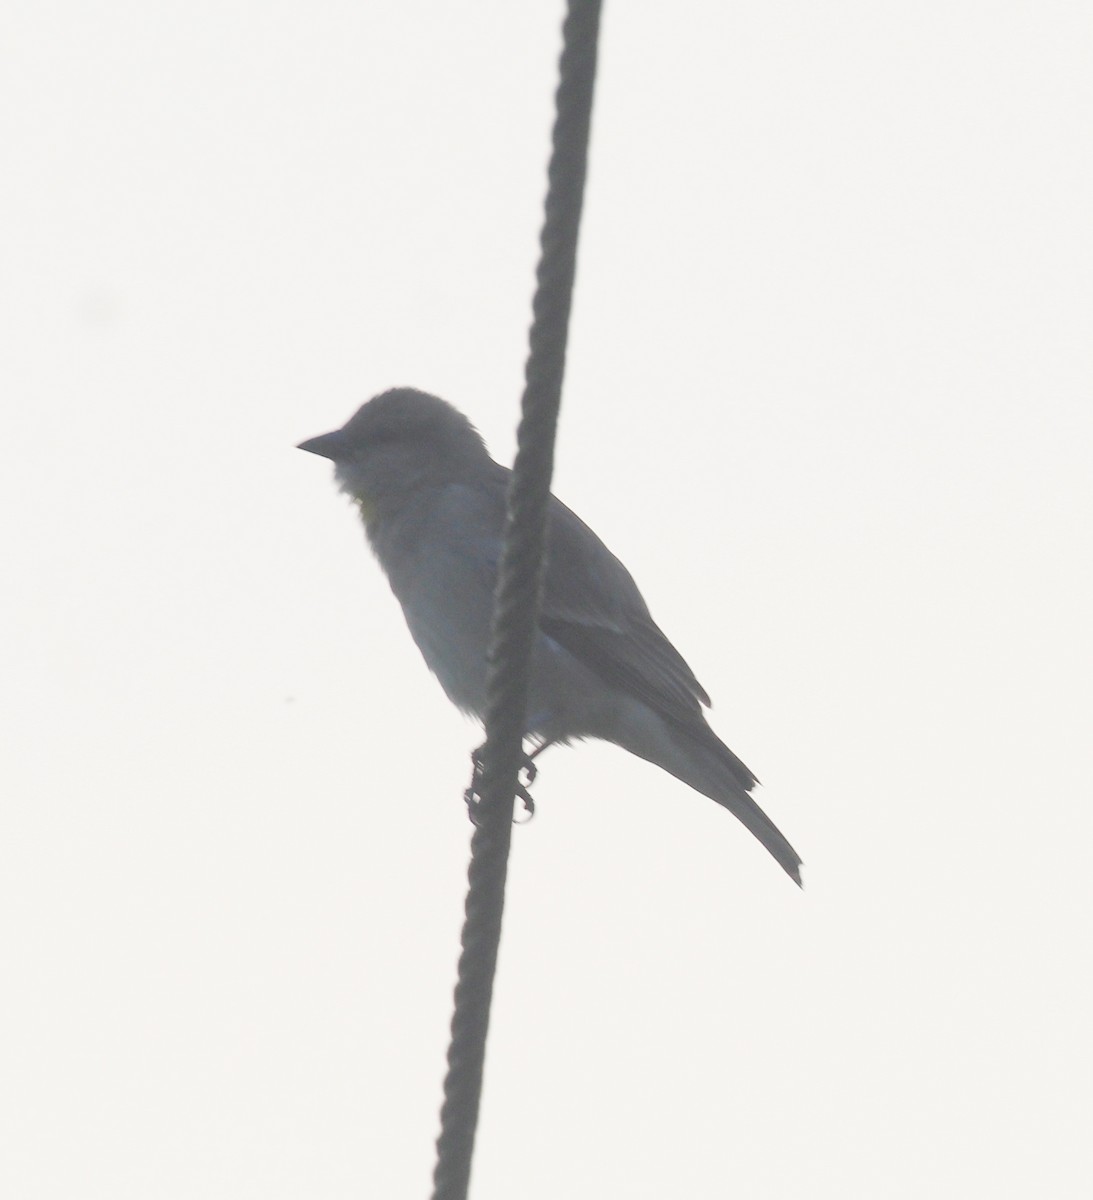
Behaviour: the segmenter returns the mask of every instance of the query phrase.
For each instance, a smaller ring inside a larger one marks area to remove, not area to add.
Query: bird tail
[[[790,843],[749,794],[758,781],[750,769],[703,723],[701,730],[675,725],[661,727],[667,737],[657,739],[659,744],[654,752],[646,738],[640,747],[631,742],[625,747],[660,766],[692,788],[726,808],[753,834],[798,886],[802,886],[800,870],[802,861]]]

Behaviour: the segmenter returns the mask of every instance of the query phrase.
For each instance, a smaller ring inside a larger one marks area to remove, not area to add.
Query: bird
[[[411,635],[450,701],[465,713],[481,720],[486,708],[487,655],[494,591],[501,553],[510,470],[492,458],[481,435],[461,411],[439,397],[408,387],[395,387],[368,399],[343,427],[300,443],[298,448],[332,461],[337,484],[358,508],[367,539],[402,609]],[[585,523],[556,497],[550,496],[540,613],[533,647],[526,734],[537,754],[548,746],[595,738],[612,743],[659,767],[734,814],[800,887],[802,859],[750,794],[759,780],[740,758],[722,742],[704,717],[711,700],[680,653],[656,624],[630,572]]]

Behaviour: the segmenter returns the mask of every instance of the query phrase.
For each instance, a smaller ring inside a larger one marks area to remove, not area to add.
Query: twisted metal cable
[[[433,1200],[463,1200],[467,1195],[480,1102],[485,1046],[502,918],[515,793],[522,761],[531,655],[538,616],[546,519],[585,180],[601,0],[569,0],[564,25],[546,202],[516,454],[510,486],[504,544],[499,571],[489,656],[486,734],[467,893],[434,1179]]]

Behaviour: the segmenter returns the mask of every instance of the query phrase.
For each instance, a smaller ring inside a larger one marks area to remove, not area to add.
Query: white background
[[[807,860],[802,894],[727,813],[623,752],[596,745],[545,755],[535,822],[517,831],[473,1190],[475,1198],[1089,1197],[1089,926],[1093,304],[1093,12],[1087,3],[787,3],[609,4],[555,488],[633,569],[655,614],[716,700],[712,723],[766,782],[759,798]],[[460,798],[477,730],[454,713],[425,669],[328,465],[293,449],[393,383],[433,389],[469,412],[500,459],[510,461],[540,217],[560,16],[558,4],[12,2],[5,9],[0,85],[2,664],[0,1193],[17,1199],[422,1197],[428,1193],[470,832]]]

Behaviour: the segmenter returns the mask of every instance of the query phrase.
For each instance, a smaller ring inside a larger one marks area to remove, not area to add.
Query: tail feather
[[[632,742],[627,748],[657,764],[688,785],[730,811],[759,841],[798,886],[803,886],[800,871],[803,861],[786,838],[749,794],[758,781],[749,768],[704,724],[698,731],[677,727],[671,729],[666,740],[670,745],[666,747],[662,741],[656,753],[649,753],[651,746],[647,743],[638,750]]]
[[[748,793],[738,787],[729,792],[702,791],[708,796],[732,812],[766,849],[798,886],[803,886],[800,871],[803,861],[786,838]]]

